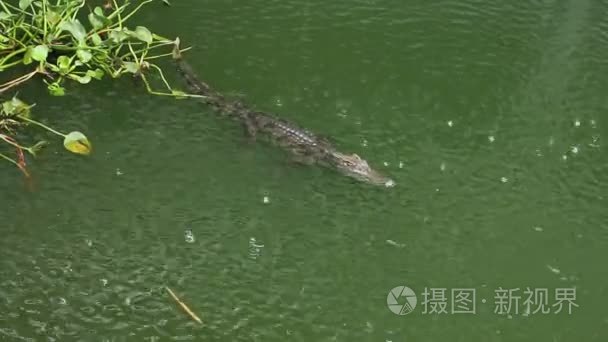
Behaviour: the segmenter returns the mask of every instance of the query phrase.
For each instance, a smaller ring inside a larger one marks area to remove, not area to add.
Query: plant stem
[[[0,139],[4,140],[4,141],[13,146],[19,149],[28,150],[30,150],[26,147],[21,146],[10,139],[9,138],[9,137],[3,134],[0,134]]]
[[[19,165],[16,161],[9,157],[1,153],[0,154],[0,158],[2,158],[12,163],[18,167],[19,167]]]
[[[38,73],[38,70],[34,70],[28,74],[18,77],[18,78],[1,85],[0,86],[0,94],[11,88],[28,80]]]
[[[114,5],[116,8],[116,13],[118,17],[118,25],[120,30],[122,30],[122,22],[121,13],[122,9],[119,9],[118,4],[117,6],[116,0],[113,0]],[[127,4],[124,5],[126,9],[126,6]]]
[[[173,52],[169,53],[153,56],[144,58],[147,60],[150,60],[164,57],[171,56],[172,56]],[[180,52],[184,52],[189,50],[193,48],[191,47],[190,47],[183,49],[179,50]]]
[[[164,75],[161,68],[154,64],[152,64],[150,63],[149,65],[154,68],[158,71],[162,80],[167,88],[171,91],[173,90],[170,86],[165,77],[164,76]]]
[[[147,0],[142,2],[137,6],[137,7],[126,16],[121,20],[125,21],[137,12],[143,6],[153,1],[154,0]]]
[[[32,123],[41,127],[55,134],[60,136],[65,137],[66,135],[51,128],[41,123],[23,116],[17,116],[21,119],[27,122]]]

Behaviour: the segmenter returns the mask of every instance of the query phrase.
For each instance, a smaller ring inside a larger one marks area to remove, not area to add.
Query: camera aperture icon
[[[417,299],[416,295],[413,290],[408,287],[404,286],[398,286],[392,289],[391,289],[387,296],[387,305],[389,309],[392,312],[398,315],[405,315],[411,313],[415,308],[417,304]]]

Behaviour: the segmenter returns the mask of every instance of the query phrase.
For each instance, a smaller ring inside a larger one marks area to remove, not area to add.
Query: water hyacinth
[[[0,80],[0,97],[12,92],[12,99],[3,99],[0,115],[0,148],[0,158],[14,163],[24,170],[23,151],[34,154],[42,144],[38,143],[31,147],[22,146],[14,140],[16,131],[34,124],[64,138],[64,147],[73,153],[87,155],[91,153],[91,144],[82,132],[61,133],[30,118],[30,107],[15,96],[19,86],[31,81],[42,82],[51,96],[65,96],[70,87],[86,84],[92,84],[107,77],[115,79],[125,75],[142,78],[147,93],[177,98],[194,97],[170,86],[156,62],[159,58],[170,57],[178,39],[171,40],[154,33],[147,27],[131,24],[131,19],[143,6],[153,3],[170,5],[169,1],[146,0],[140,1],[118,0],[91,1],[80,0],[21,0],[13,2],[0,1],[0,72],[11,70],[26,70],[23,74],[9,80]],[[152,83],[158,83],[167,90],[155,90]],[[16,154],[16,159],[9,154]]]

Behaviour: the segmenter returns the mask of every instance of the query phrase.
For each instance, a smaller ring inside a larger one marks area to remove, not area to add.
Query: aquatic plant
[[[179,44],[179,39],[171,40],[152,32],[144,26],[129,26],[130,20],[142,7],[152,2],[170,4],[167,0],[148,0],[132,1],[106,0],[97,6],[91,4],[96,1],[74,0],[22,0],[6,1],[0,0],[0,72],[5,75],[18,73],[17,76],[0,84],[0,97],[28,82],[41,79],[52,96],[64,96],[69,86],[90,84],[105,77],[118,78],[125,75],[131,75],[140,78],[149,94],[180,98],[201,96],[187,94],[170,86],[156,60],[172,55],[172,51],[164,52],[162,48],[173,48]],[[28,176],[23,151],[34,155],[46,142],[40,142],[28,147],[17,142],[15,137],[17,131],[32,124],[43,128],[64,138],[64,146],[70,151],[85,155],[90,153],[91,145],[84,134],[77,132],[65,134],[55,130],[31,118],[31,107],[13,94],[11,99],[5,100],[0,109],[0,146],[0,158],[11,162]],[[151,82],[158,79],[166,90],[153,89]],[[15,149],[16,159],[11,157],[5,152],[6,148]]]

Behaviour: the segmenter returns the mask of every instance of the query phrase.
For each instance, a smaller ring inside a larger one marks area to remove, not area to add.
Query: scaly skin
[[[178,52],[173,54],[180,74],[185,80],[191,93],[204,96],[203,101],[221,114],[226,115],[243,123],[250,138],[255,139],[259,132],[269,137],[271,141],[289,151],[295,156],[295,160],[308,164],[318,164],[335,169],[346,175],[367,183],[389,187],[396,186],[394,181],[370,167],[367,162],[355,154],[348,155],[340,152],[328,141],[292,123],[264,112],[254,111],[248,108],[239,101],[229,101],[220,94],[199,79],[188,63],[182,59]]]

